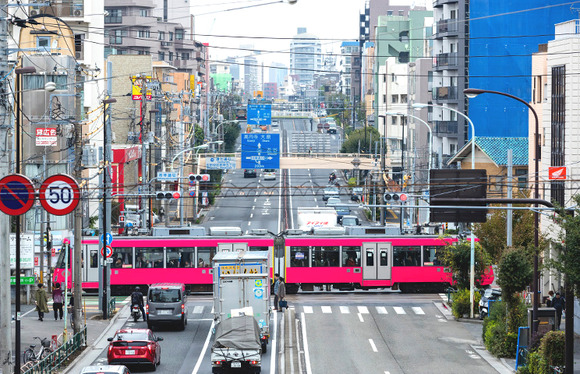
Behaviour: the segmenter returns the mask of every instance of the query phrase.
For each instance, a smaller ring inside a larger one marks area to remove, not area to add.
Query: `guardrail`
[[[66,341],[52,353],[40,361],[28,362],[21,367],[21,374],[49,374],[54,372],[59,367],[63,366],[73,354],[86,345],[87,339],[87,329],[86,325],[80,332],[72,336],[72,338]]]

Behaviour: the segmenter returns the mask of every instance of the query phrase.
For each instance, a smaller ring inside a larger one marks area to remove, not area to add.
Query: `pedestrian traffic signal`
[[[156,200],[170,200],[173,198],[174,198],[175,191],[156,191],[155,196],[156,196]],[[177,197],[175,198],[180,198],[178,197]]]
[[[189,177],[190,182],[209,182],[210,180],[210,174],[190,174]]]
[[[407,195],[403,193],[390,192],[386,192],[383,197],[384,197],[384,199],[385,203],[404,202],[407,200]]]

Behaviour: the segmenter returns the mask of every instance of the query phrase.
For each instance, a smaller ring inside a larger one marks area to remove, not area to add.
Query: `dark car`
[[[354,187],[352,190],[350,198],[353,201],[361,202],[362,200],[363,192],[363,188],[361,187]]]
[[[112,338],[108,338],[109,344],[107,355],[108,363],[111,364],[134,365],[151,365],[155,371],[160,362],[161,354],[161,348],[159,342],[164,339],[160,337],[156,337],[150,329],[137,329],[129,328],[118,330]]]
[[[244,178],[255,178],[257,177],[257,173],[255,169],[244,169]]]

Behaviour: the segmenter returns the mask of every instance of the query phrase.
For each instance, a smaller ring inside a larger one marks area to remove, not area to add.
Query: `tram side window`
[[[64,269],[65,267],[65,254],[67,254],[67,251],[65,250],[61,250],[58,258],[56,268],[60,268]],[[71,268],[71,250],[69,250],[68,253],[68,267]]]
[[[420,262],[421,258],[421,247],[400,247],[393,247],[393,266],[421,266]]]
[[[313,249],[313,262],[312,267],[332,267],[339,266],[339,250],[338,246],[314,246]]]
[[[195,257],[194,248],[167,248],[166,253],[167,268],[175,268],[194,267],[195,263],[194,261]]]
[[[442,264],[441,260],[442,252],[442,248],[440,247],[432,247],[426,246],[424,247],[423,248],[423,265],[426,266],[441,266]]]
[[[361,266],[361,246],[342,246],[342,252],[343,266],[350,267],[357,266]]]
[[[97,268],[98,266],[98,250],[94,249],[89,251],[90,260],[89,262],[90,268]]]
[[[136,268],[163,268],[163,248],[156,247],[154,248],[136,248]]]
[[[309,247],[291,246],[290,249],[290,263],[291,267],[309,267]]]
[[[133,268],[132,250],[131,246],[127,248],[115,248],[113,255],[113,268]]]
[[[249,251],[267,251],[270,249],[266,246],[249,246]]]
[[[197,256],[198,259],[196,265],[197,268],[207,268],[211,267],[211,262],[215,254],[216,248],[214,247],[198,247],[197,250],[198,251]]]

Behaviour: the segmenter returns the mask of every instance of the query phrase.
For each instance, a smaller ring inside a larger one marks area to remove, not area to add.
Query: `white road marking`
[[[277,331],[277,323],[273,323],[273,333],[271,342],[270,353],[271,358],[270,361],[271,362],[270,369],[270,373],[275,373],[275,367],[276,363],[275,361],[277,356],[276,345],[277,339],[276,341]],[[274,310],[273,317],[274,321],[277,321],[276,313]]]
[[[250,221],[248,221],[248,226],[250,226],[252,222]]]
[[[255,198],[254,201],[255,203],[257,200],[257,198]]]
[[[406,314],[406,313],[402,307],[395,307],[393,308],[397,314]]]
[[[195,314],[199,314],[203,313],[203,310],[204,308],[205,307],[197,305],[199,306],[195,306],[192,313]]]
[[[322,312],[328,314],[328,313],[332,313],[331,306],[321,306]]]
[[[369,311],[367,307],[365,306],[359,306],[357,307],[360,314],[369,314]]]
[[[340,306],[340,310],[342,314],[348,314],[350,313],[349,308],[348,306]]]
[[[211,325],[208,332],[204,345],[199,355],[198,359],[194,368],[192,372],[192,374],[197,374],[200,368],[205,356],[205,353],[209,345],[211,337],[213,336],[212,331],[214,327],[215,324],[215,320]]]
[[[364,319],[361,313],[357,313],[358,319],[359,317],[360,322],[364,323]]]
[[[304,351],[306,366],[306,373],[308,374],[312,374],[312,372],[309,354],[307,335],[307,331],[305,317],[303,312],[301,316],[302,322],[302,333],[303,339]],[[275,371],[271,371],[272,374]]]
[[[388,314],[387,310],[386,308],[381,306],[382,307],[376,307],[376,310],[378,314]]]
[[[317,198],[314,198],[314,201],[317,202]]]
[[[378,352],[378,351],[374,342],[373,339],[369,339],[369,342],[373,351],[374,352]]]
[[[250,218],[253,218],[253,213],[251,213],[250,216]]]
[[[422,309],[421,307],[412,307],[412,311],[413,310],[415,314],[422,315],[426,314],[425,313]]]
[[[303,313],[312,314],[313,312],[313,307],[309,306],[303,306]]]
[[[254,210],[255,208],[255,206],[251,206],[253,207],[250,209]]]

